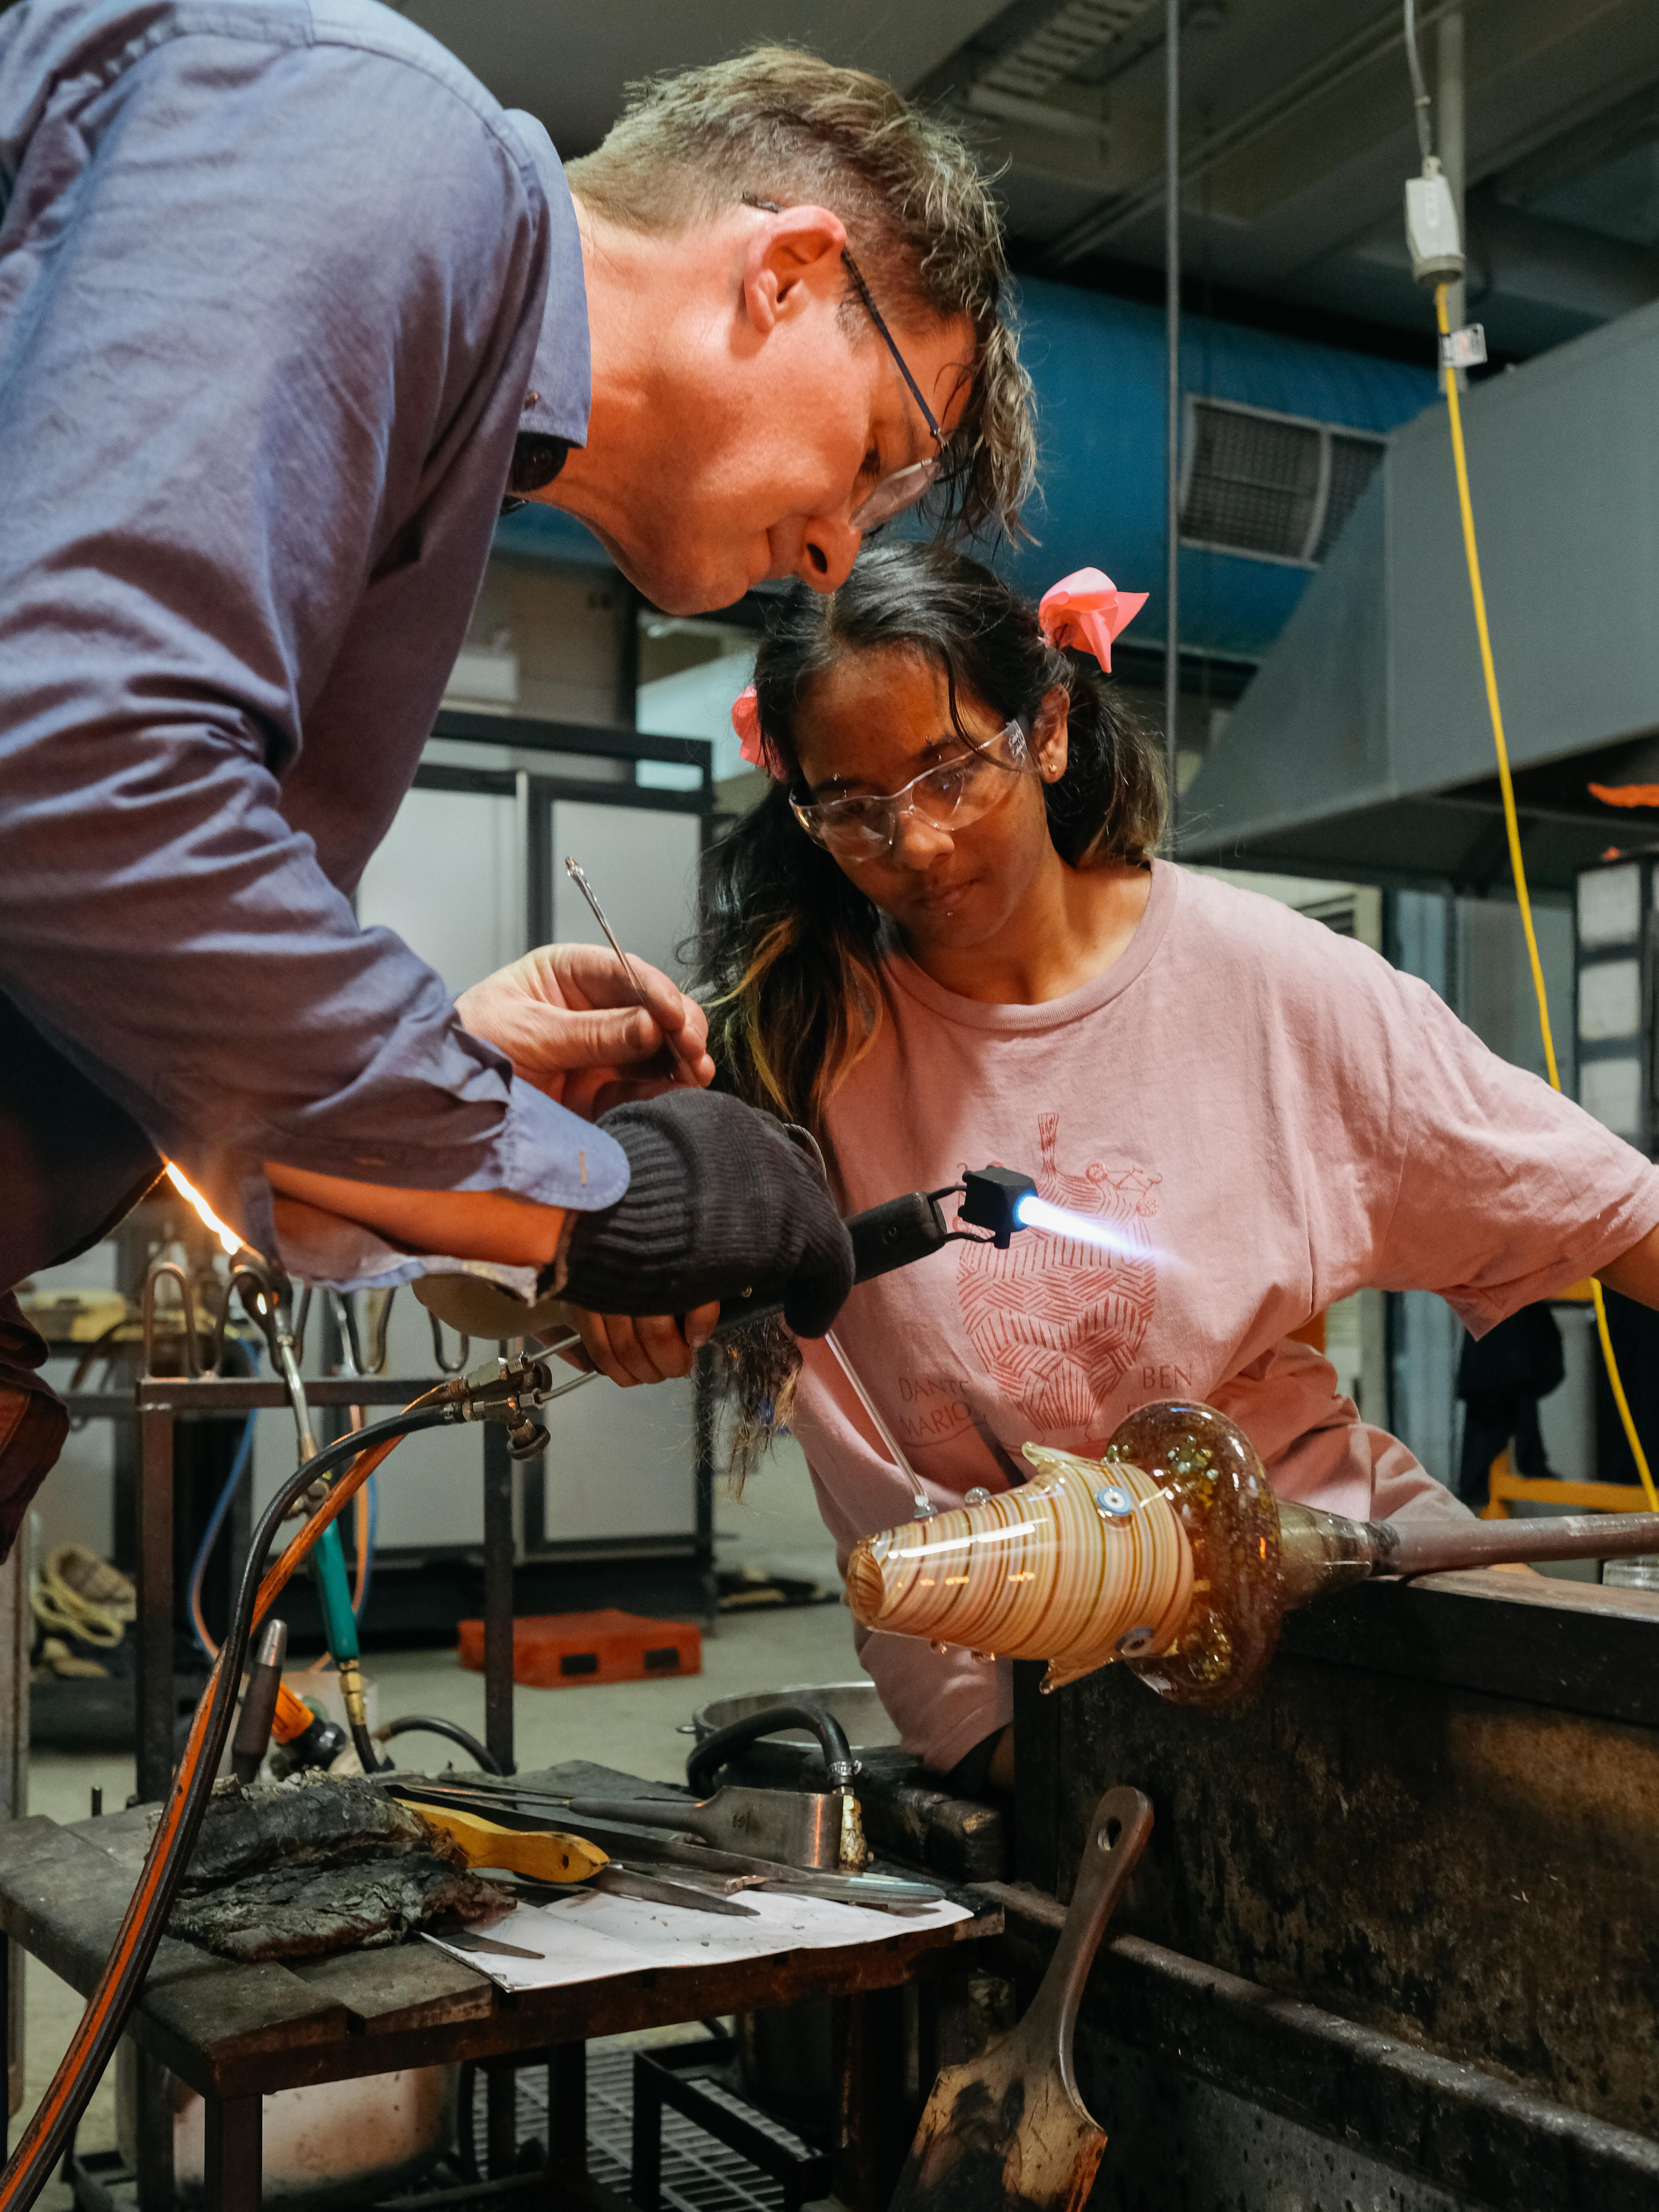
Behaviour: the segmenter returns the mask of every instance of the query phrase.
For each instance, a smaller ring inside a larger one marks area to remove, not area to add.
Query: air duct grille
[[[1135,20],[1149,12],[1150,0],[1067,0],[1052,15],[1003,52],[981,74],[977,82],[991,89],[1028,99],[1040,99],[1114,42]]]
[[[1383,449],[1381,441],[1333,429],[1328,434],[1330,451],[1329,484],[1325,514],[1312,556],[1315,562],[1322,562],[1380,465]]]
[[[1385,441],[1378,437],[1234,403],[1192,397],[1187,401],[1187,433],[1180,503],[1181,532],[1184,543],[1304,566],[1316,566],[1329,550],[1381,459]]]

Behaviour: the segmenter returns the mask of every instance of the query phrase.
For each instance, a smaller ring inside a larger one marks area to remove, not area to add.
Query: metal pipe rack
[[[132,1396],[110,1393],[111,1405],[77,1398],[76,1411],[136,1412],[138,1427],[136,1664],[137,1790],[140,1801],[152,1802],[164,1796],[172,1774],[176,1698],[174,1664],[174,1472],[176,1425],[181,1417],[232,1415],[288,1407],[286,1388],[275,1379],[145,1376],[137,1381]],[[506,1772],[513,1770],[512,1622],[515,1560],[511,1468],[503,1432],[489,1425],[483,1428],[486,1746]],[[430,1378],[338,1376],[307,1379],[307,1399],[315,1407],[403,1407],[431,1386]]]

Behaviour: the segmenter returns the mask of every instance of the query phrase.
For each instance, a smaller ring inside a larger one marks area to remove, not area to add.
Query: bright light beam
[[[1052,1235],[1089,1243],[1142,1261],[1155,1256],[1147,1243],[1130,1237],[1099,1217],[1077,1213],[1054,1205],[1031,1193],[1019,1198],[1013,1211],[1018,1226],[1042,1230]]]
[[[218,1218],[175,1164],[168,1160],[165,1164],[167,1176],[179,1193],[190,1203],[209,1231],[217,1237],[227,1255],[233,1257],[244,1248],[245,1241]]]

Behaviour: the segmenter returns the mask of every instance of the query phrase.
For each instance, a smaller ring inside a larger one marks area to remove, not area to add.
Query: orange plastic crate
[[[529,1686],[554,1687],[698,1674],[701,1669],[701,1633],[695,1625],[637,1615],[608,1607],[591,1612],[516,1618],[514,1623],[514,1680]],[[484,1668],[484,1623],[473,1619],[459,1623],[460,1664],[479,1672]]]

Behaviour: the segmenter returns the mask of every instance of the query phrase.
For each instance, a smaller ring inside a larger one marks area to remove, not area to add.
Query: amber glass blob
[[[1131,1414],[1114,1432],[1101,1464],[1131,1467],[1150,1477],[1169,1502],[1191,1547],[1194,1572],[1189,1608],[1168,1645],[1159,1652],[1126,1661],[1158,1693],[1175,1702],[1211,1707],[1235,1702],[1253,1686],[1274,1655],[1285,1606],[1278,1506],[1259,1455],[1238,1426],[1218,1410],[1199,1402],[1174,1401],[1149,1403]]]

